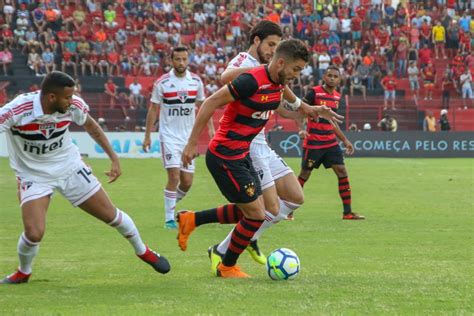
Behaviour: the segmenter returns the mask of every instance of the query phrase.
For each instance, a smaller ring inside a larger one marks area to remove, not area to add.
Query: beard
[[[287,78],[285,74],[284,70],[281,70],[278,74],[278,83],[282,85],[285,85],[287,80]]]
[[[261,44],[259,44],[256,50],[257,52],[257,56],[261,64],[268,64],[269,62],[270,61],[266,59],[265,55],[262,51],[261,48]]]
[[[182,74],[186,72],[187,68],[188,67],[178,67],[174,68],[174,69],[177,74]]]

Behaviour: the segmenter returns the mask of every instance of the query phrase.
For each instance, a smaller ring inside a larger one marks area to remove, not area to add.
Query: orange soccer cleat
[[[177,237],[179,246],[182,251],[186,251],[187,246],[187,242],[190,235],[196,227],[195,224],[195,213],[191,211],[182,211],[177,214],[178,228],[178,235]]]
[[[365,218],[365,216],[354,213],[350,212],[352,213],[344,214],[343,215],[342,219],[345,220],[364,220]]]
[[[218,277],[227,278],[250,278],[251,276],[241,271],[239,266],[236,265],[232,266],[226,266],[221,263],[219,263],[217,267],[217,275]]]

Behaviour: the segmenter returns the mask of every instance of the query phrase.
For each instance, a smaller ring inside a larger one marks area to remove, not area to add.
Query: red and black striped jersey
[[[214,154],[224,159],[234,160],[243,158],[248,154],[251,141],[263,128],[271,116],[274,110],[277,109],[281,102],[284,86],[273,82],[270,77],[267,66],[259,66],[241,75],[228,84],[228,88],[235,100],[227,105],[219,127],[209,146],[209,150]]]
[[[328,120],[319,117],[317,118],[308,118],[307,125],[307,129],[308,135],[304,141],[303,147],[313,149],[319,149],[332,147],[338,145],[338,143],[334,128]],[[316,106],[324,105],[330,107],[335,112],[337,112],[339,105],[341,96],[340,93],[334,90],[332,94],[326,91],[323,86],[316,86],[310,89],[304,98],[304,101],[310,105],[318,105]]]

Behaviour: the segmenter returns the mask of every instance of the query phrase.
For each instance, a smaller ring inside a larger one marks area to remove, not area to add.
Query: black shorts
[[[248,203],[254,201],[262,194],[260,181],[248,154],[244,159],[232,160],[225,160],[215,155],[208,150],[206,154],[206,164],[209,170],[221,192],[230,203]]]
[[[323,164],[325,168],[329,168],[333,165],[344,165],[344,160],[343,153],[339,145],[338,145],[327,148],[317,149],[304,148],[304,154],[302,159],[302,163],[301,167],[305,170],[311,170],[315,168],[318,169],[321,164]]]

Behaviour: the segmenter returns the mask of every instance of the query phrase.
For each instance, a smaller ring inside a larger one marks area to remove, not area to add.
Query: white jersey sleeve
[[[161,104],[163,100],[163,89],[161,85],[161,79],[164,77],[161,77],[154,83],[151,97],[150,101],[153,103],[157,104]]]
[[[230,61],[227,67],[227,69],[255,67],[260,65],[259,61],[246,52],[241,52]]]
[[[82,126],[86,122],[88,115],[89,111],[89,107],[85,101],[81,98],[77,96],[74,95],[73,98],[70,109],[72,121],[78,125]]]
[[[0,133],[4,132],[8,130],[18,122],[22,115],[22,112],[18,113],[20,109],[15,109],[14,106],[16,103],[11,102],[9,103],[8,103],[4,106],[0,108]]]
[[[204,102],[205,96],[204,87],[203,83],[201,79],[200,78],[198,84],[197,88],[197,92],[196,101],[202,102],[203,100]]]

